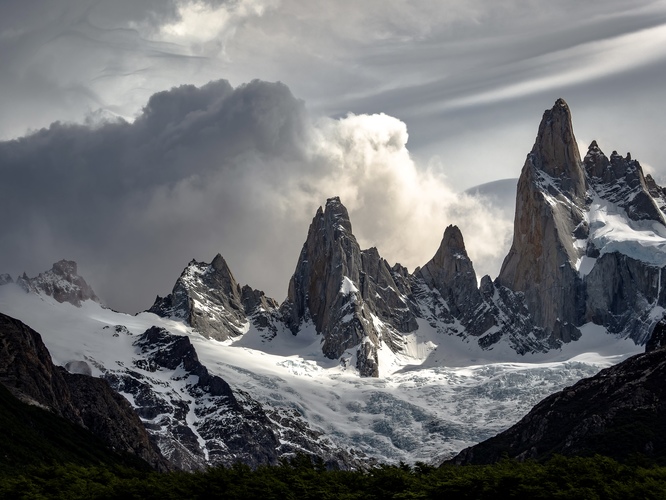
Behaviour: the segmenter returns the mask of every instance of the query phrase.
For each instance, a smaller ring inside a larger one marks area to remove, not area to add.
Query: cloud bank
[[[504,0],[364,0],[123,0],[103,2],[96,0],[4,0],[0,6],[0,139],[14,138],[57,120],[69,121],[98,120],[100,116],[121,116],[132,122],[152,93],[183,84],[201,85],[224,76],[235,86],[255,78],[286,83],[316,115],[341,117],[351,111],[357,115],[383,113],[400,118],[410,128],[410,153],[426,162],[437,154],[447,171],[449,183],[460,190],[491,180],[516,176],[525,142],[533,138],[533,118],[559,97],[564,97],[576,113],[576,130],[580,138],[608,143],[608,149],[632,150],[642,161],[652,165],[666,179],[660,144],[652,138],[661,129],[666,107],[662,82],[666,76],[666,1],[662,0],[585,0]]]
[[[417,165],[407,149],[408,132],[404,122],[384,114],[351,114],[338,119],[312,116],[286,85],[255,80],[235,88],[223,79],[199,87],[185,85],[152,95],[135,121],[107,119],[86,124],[58,123],[16,140],[0,142],[0,173],[3,183],[0,205],[0,271],[38,273],[60,258],[75,259],[100,296],[112,307],[132,312],[149,307],[156,293],[167,293],[185,264],[192,258],[210,261],[218,251],[225,256],[237,278],[282,300],[315,209],[329,197],[339,195],[349,209],[355,233],[363,247],[376,246],[386,259],[413,268],[432,258],[447,224],[460,225],[478,273],[495,273],[509,243],[511,222],[478,198],[453,191],[439,164]]]

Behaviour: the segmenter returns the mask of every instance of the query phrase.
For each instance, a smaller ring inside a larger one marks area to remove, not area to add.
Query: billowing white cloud
[[[37,273],[62,257],[78,260],[100,295],[113,307],[130,310],[148,307],[155,294],[168,292],[180,270],[190,259],[209,260],[218,252],[224,255],[239,279],[282,299],[315,210],[331,196],[340,196],[350,212],[355,233],[363,246],[376,246],[387,260],[413,267],[424,264],[434,255],[446,224],[458,224],[466,235],[470,254],[482,271],[496,271],[505,250],[510,225],[475,198],[455,193],[437,166],[419,168],[407,151],[407,128],[401,120],[382,114],[313,119],[285,85],[255,81],[234,89],[224,80],[201,87],[184,86],[153,95],[133,124],[119,120],[92,125],[56,125],[16,141],[0,142],[0,167],[6,194],[0,202],[2,271]]]
[[[321,199],[328,193],[338,193],[347,207],[359,240],[362,246],[377,246],[383,256],[393,262],[398,261],[412,270],[426,263],[434,254],[439,245],[445,227],[450,224],[457,224],[464,234],[469,254],[475,263],[479,278],[486,273],[497,274],[501,260],[507,251],[512,227],[511,222],[478,197],[456,192],[447,181],[441,165],[418,166],[407,149],[408,134],[405,124],[396,118],[381,114],[369,115],[351,115],[337,120],[325,119],[319,121],[312,146],[314,157],[328,164],[324,175],[308,180],[313,195]]]

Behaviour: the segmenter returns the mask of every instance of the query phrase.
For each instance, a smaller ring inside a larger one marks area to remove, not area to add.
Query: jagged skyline
[[[404,2],[325,3],[296,0],[195,0],[94,2],[90,0],[29,3],[10,0],[0,6],[0,52],[4,66],[0,79],[0,163],[4,182],[0,272],[35,274],[62,257],[77,260],[109,306],[136,311],[149,305],[155,292],[165,293],[173,277],[163,275],[192,258],[209,260],[220,251],[236,270],[239,279],[282,300],[289,271],[279,274],[262,263],[275,262],[286,270],[307,229],[309,215],[329,197],[339,195],[350,209],[361,246],[377,246],[389,260],[414,268],[432,257],[447,224],[460,225],[478,273],[496,275],[510,238],[512,218],[458,192],[481,183],[518,175],[541,112],[562,96],[573,108],[581,151],[595,138],[605,151],[632,152],[660,183],[665,182],[658,134],[666,108],[660,83],[665,70],[666,6],[663,1],[564,2]],[[248,85],[228,101],[237,107],[218,107],[230,90],[219,79],[227,79],[232,90],[254,79],[284,82],[284,90]],[[183,84],[203,85],[215,81],[199,93],[185,87],[152,100],[155,94]],[[7,141],[58,121],[62,122],[16,143]],[[129,294],[122,287],[129,279],[136,282]]]

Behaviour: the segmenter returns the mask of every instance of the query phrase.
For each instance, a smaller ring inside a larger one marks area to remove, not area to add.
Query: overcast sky
[[[238,279],[282,301],[314,211],[336,194],[349,209],[355,234],[363,247],[376,246],[386,259],[413,268],[432,258],[447,224],[460,225],[478,274],[496,275],[510,241],[512,215],[497,210],[488,200],[460,193],[474,185],[518,176],[544,110],[562,96],[569,103],[582,152],[594,138],[606,153],[630,151],[661,183],[666,183],[666,159],[663,152],[666,109],[666,1],[426,0],[209,0],[1,0],[0,19],[0,272],[37,274],[62,257],[78,261],[81,272],[108,306],[132,312],[149,307],[156,294],[166,294],[190,258],[207,261],[222,252]]]

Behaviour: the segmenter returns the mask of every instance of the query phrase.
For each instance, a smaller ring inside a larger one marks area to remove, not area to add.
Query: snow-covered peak
[[[25,273],[16,281],[26,292],[46,295],[52,297],[59,302],[67,302],[78,307],[85,301],[91,300],[99,303],[99,299],[93,290],[78,273],[77,265],[75,261],[62,260],[53,264],[52,270],[41,273],[36,278],[29,278]]]
[[[193,260],[187,265],[176,282],[171,294],[163,298],[158,296],[149,311],[164,317],[182,320],[204,336],[222,340],[241,335],[247,331],[252,316],[261,309],[267,314],[278,305],[263,294],[248,287],[240,288],[223,257],[219,253],[210,264]]]
[[[584,164],[589,188],[593,191],[592,195],[624,209],[628,217],[634,221],[651,220],[665,225],[666,221],[658,203],[661,193],[657,190],[656,182],[652,187],[653,195],[644,175],[642,168],[639,162],[631,157],[629,152],[625,158],[614,150],[609,159],[602,151],[594,140],[584,159]]]
[[[607,253],[617,252],[647,264],[661,267],[666,266],[666,227],[660,221],[650,220],[634,220],[629,217],[625,209],[601,197],[595,193],[591,193],[592,198],[587,215],[589,223],[589,235],[586,246],[591,245],[596,253],[600,256]]]

